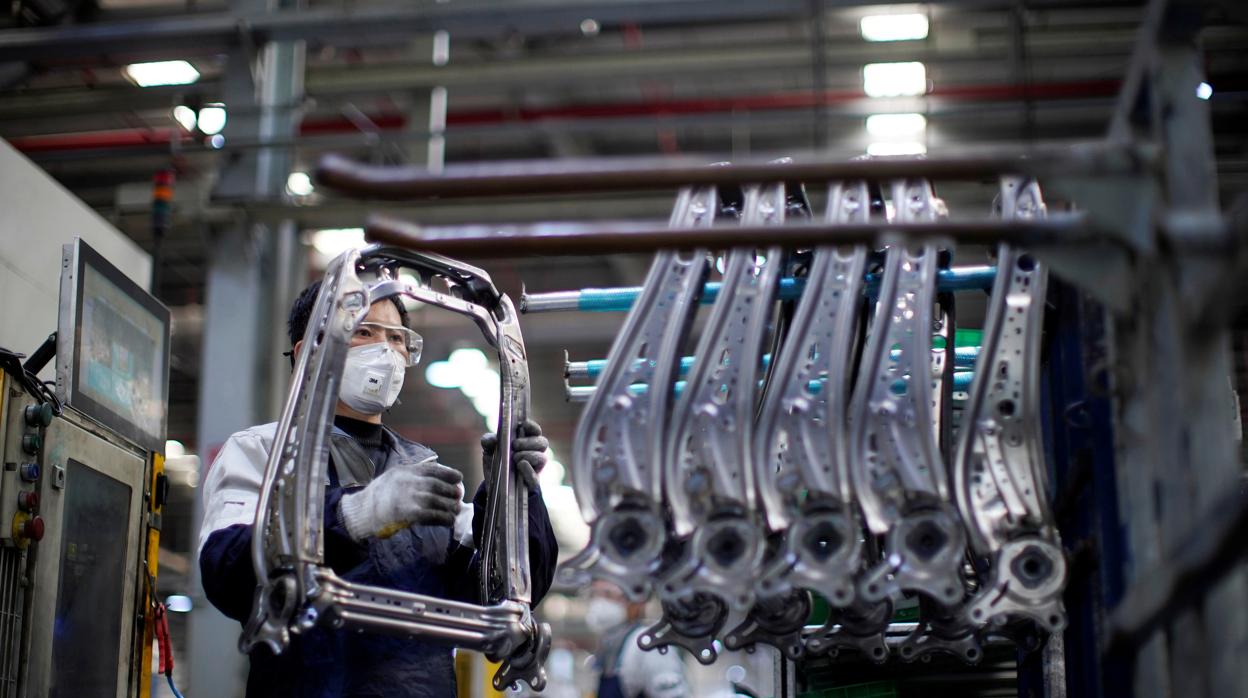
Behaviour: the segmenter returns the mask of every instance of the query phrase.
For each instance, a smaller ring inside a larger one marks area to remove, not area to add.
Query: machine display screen
[[[74,697],[116,695],[118,677],[122,614],[106,610],[119,608],[127,588],[125,584],[131,490],[129,486],[75,460],[68,458],[64,496],[59,578],[53,632],[53,657],[63,658],[65,670],[53,672],[51,696]]]
[[[75,269],[72,284],[62,283],[62,306],[66,303],[66,291],[71,292],[73,328],[62,327],[61,341],[72,338],[72,347],[58,344],[58,364],[63,346],[73,361],[58,372],[58,382],[68,382],[67,401],[90,416],[150,450],[163,452],[168,384],[169,324],[168,310],[82,242],[77,241],[73,262],[67,261],[67,266]]]
[[[162,432],[164,415],[164,381],[167,371],[164,365],[166,326],[92,267],[86,266],[83,279],[82,350],[80,355],[78,385],[82,393],[120,415],[146,433],[153,434]]]

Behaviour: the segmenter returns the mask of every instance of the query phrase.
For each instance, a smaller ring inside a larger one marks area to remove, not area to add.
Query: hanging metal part
[[[984,585],[966,610],[968,623],[997,626],[1025,617],[1054,634],[1065,628],[1066,616],[1061,597],[1066,578],[1066,564],[1047,499],[1047,479],[1041,434],[1039,369],[1047,271],[1028,253],[1002,245],[998,252],[998,274],[985,320],[984,341],[966,408],[953,470],[955,496],[968,530],[972,551],[989,560],[989,572]],[[1000,213],[1004,218],[1028,220],[1043,217],[1046,209],[1036,180],[1008,177],[1001,179]]]
[[[840,608],[854,601],[853,579],[861,567],[861,526],[854,512],[843,431],[858,321],[867,251],[863,248],[816,248],[805,286],[809,290],[798,303],[774,369],[772,382],[762,402],[752,463],[765,525],[775,534],[768,561],[755,583],[758,601],[745,622],[728,633],[723,642],[731,649],[761,641],[776,646],[793,659],[803,653],[802,628],[811,603],[805,589],[816,591]],[[829,195],[828,222],[857,222],[869,220],[872,203],[866,182],[832,185]]]
[[[884,560],[860,579],[859,592],[868,601],[877,602],[901,592],[921,593],[947,606],[959,602],[965,593],[959,571],[965,548],[965,533],[950,501],[945,469],[933,432],[931,362],[932,311],[935,299],[936,246],[930,244],[912,248],[896,245],[887,249],[879,298],[856,389],[851,421],[853,428],[851,471],[855,493],[871,534],[885,536]],[[902,221],[935,220],[938,206],[929,183],[922,179],[898,180],[891,186],[896,218]]]
[[[774,311],[775,288],[782,271],[783,249],[769,246],[758,257],[754,247],[732,249],[729,253],[720,295],[699,341],[687,384],[674,410],[675,422],[668,436],[663,462],[665,491],[673,535],[680,539],[680,550],[661,572],[660,597],[665,603],[663,619],[642,635],[642,648],[676,644],[685,646],[701,660],[711,638],[689,634],[683,617],[691,608],[703,615],[718,606],[717,631],[731,617],[730,628],[739,625],[754,604],[754,578],[762,564],[766,545],[761,525],[753,518],[756,508],[751,443],[764,343]],[[747,188],[742,217],[743,225],[779,226],[785,222],[788,203],[783,182]],[[680,356],[671,356],[674,369]]]
[[[548,626],[536,622],[529,613],[530,587],[527,545],[528,491],[510,466],[512,434],[527,415],[529,380],[526,357],[514,307],[481,270],[440,257],[394,248],[375,248],[345,252],[330,264],[315,303],[261,487],[252,548],[257,585],[252,613],[239,641],[244,653],[262,643],[278,654],[289,645],[291,633],[303,633],[320,624],[434,640],[480,651],[502,665],[493,679],[496,689],[524,680],[539,691],[546,681],[543,665],[550,644]],[[323,562],[323,511],[328,438],[341,370],[352,333],[373,302],[398,294],[472,318],[499,355],[502,400],[481,552],[481,606],[342,581]],[[420,277],[440,276],[456,291],[454,296],[400,280],[390,273],[395,266],[414,269]],[[365,284],[356,269],[377,273],[377,282]]]
[[[894,604],[887,599],[879,603],[869,603],[860,598],[850,606],[834,613],[823,627],[805,633],[804,642],[806,651],[812,655],[837,655],[843,650],[857,651],[875,663],[885,663],[890,655],[886,636],[894,611]]]
[[[643,631],[638,637],[638,645],[641,649],[665,652],[672,646],[680,647],[688,652],[701,664],[710,665],[717,659],[718,653],[715,647],[715,638],[723,627],[729,610],[717,595],[700,592],[690,594],[661,602],[662,618],[659,622]]]
[[[635,382],[671,386],[679,369],[680,353],[698,307],[697,302],[710,265],[706,249],[689,252],[664,251],[656,255],[640,297],[633,306],[611,350],[608,365],[578,424],[574,447],[572,482],[584,519],[592,525],[589,545],[560,569],[561,581],[581,587],[593,577],[613,582],[636,602],[649,597],[651,579],[655,576],[666,538],[662,510],[661,474],[658,467],[672,397],[670,390],[654,390],[642,395],[630,389]],[[682,189],[671,216],[671,227],[709,226],[714,223],[720,204],[715,187]]]

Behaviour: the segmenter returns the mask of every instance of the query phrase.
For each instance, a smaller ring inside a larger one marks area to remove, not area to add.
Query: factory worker
[[[475,543],[482,532],[487,496],[484,482],[469,504],[464,502],[460,472],[439,463],[436,452],[404,438],[382,425],[382,414],[396,401],[406,369],[419,359],[420,338],[407,327],[407,314],[397,296],[376,301],[350,341],[331,437],[324,526],[324,561],[345,581],[476,603],[479,569]],[[366,696],[447,698],[456,695],[452,648],[419,640],[319,627],[293,637],[289,649],[277,656],[262,645],[251,652],[246,695],[250,698]],[[226,615],[245,624],[251,611],[256,582],[250,554],[257,500],[277,424],[270,423],[235,433],[226,441],[210,468],[203,489],[205,516],[198,540],[202,584],[209,600]],[[536,424],[528,420],[513,443],[513,464],[530,485],[528,546],[534,605],[542,599],[552,583],[557,554],[557,543],[535,480],[546,460],[547,442]],[[303,291],[292,307],[288,327],[296,356],[320,286],[319,281]],[[496,441],[483,437],[487,465]]]
[[[646,606],[641,603],[629,603],[622,592],[609,582],[595,581],[591,586],[591,597],[587,606],[585,620],[589,629],[599,635],[600,643],[594,659],[601,673],[596,698],[688,698],[692,693],[686,678],[684,664],[678,652],[642,651],[636,641],[646,624],[642,621]]]

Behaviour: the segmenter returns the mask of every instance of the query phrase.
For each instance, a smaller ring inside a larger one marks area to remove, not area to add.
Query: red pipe
[[[732,97],[660,100],[569,105],[554,107],[527,107],[454,111],[448,114],[448,127],[532,122],[550,120],[675,116],[714,113],[809,109],[821,98],[813,90]],[[1110,97],[1118,93],[1119,80],[1091,80],[1023,85],[969,85],[936,87],[925,96],[967,102],[1010,101],[1032,99],[1053,100]],[[14,147],[25,153],[167,145],[175,133],[184,142],[192,140],[192,135],[178,128],[155,128],[22,137],[9,140]],[[305,119],[299,128],[300,136],[358,131],[353,122],[340,117]],[[824,91],[821,101],[827,105],[843,104],[867,99],[860,90]],[[403,114],[390,112],[368,116],[383,131],[401,130],[407,121]]]
[[[191,135],[181,128],[170,128],[144,128],[21,137],[9,139],[9,143],[18,150],[25,153],[53,152],[78,150],[122,148],[144,146],[167,146],[177,133],[178,141],[187,142],[191,140]]]

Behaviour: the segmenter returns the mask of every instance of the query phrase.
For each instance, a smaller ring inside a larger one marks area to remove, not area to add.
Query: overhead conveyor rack
[[[948,152],[921,158],[751,160],[708,166],[714,159],[605,160],[448,167],[440,174],[325,159],[317,179],[342,192],[388,200],[678,190],[668,225],[634,221],[427,227],[378,216],[366,226],[371,241],[443,254],[479,257],[657,252],[642,287],[528,296],[530,310],[627,310],[610,356],[576,365],[577,373],[597,380],[580,422],[570,470],[579,505],[592,530],[589,544],[561,573],[565,582],[613,581],[634,599],[658,596],[664,617],[640,636],[643,649],[682,645],[701,661],[713,661],[719,647],[775,646],[796,676],[817,663],[910,661],[939,652],[973,665],[1003,638],[1015,647],[1018,695],[1138,696],[1235,695],[1248,681],[1240,650],[1248,640],[1242,525],[1248,506],[1236,444],[1228,351],[1230,299],[1243,291],[1245,231],[1232,228],[1218,207],[1207,104],[1199,99],[1201,2],[1152,0],[1107,140]],[[967,244],[994,249],[996,270],[972,380],[955,411],[957,274],[937,252]],[[951,179],[995,182],[998,202],[992,216],[948,219],[931,183]],[[809,625],[813,590],[833,609],[825,623]],[[827,188],[827,210],[814,211],[805,196],[804,186]],[[903,603],[917,604],[917,620],[901,629],[895,616]],[[1072,200],[1075,211],[1047,211],[1046,198]],[[713,259],[723,253],[724,269],[711,287]],[[692,320],[705,303],[709,314],[696,331]],[[868,263],[880,287],[866,294]],[[778,695],[796,695],[792,682],[778,685]]]

